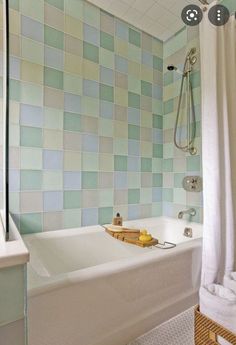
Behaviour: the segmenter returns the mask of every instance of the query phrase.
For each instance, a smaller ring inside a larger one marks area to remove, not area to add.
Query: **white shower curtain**
[[[204,198],[204,219],[203,252],[202,285],[200,293],[200,308],[208,315],[232,330],[236,332],[236,287],[234,292],[222,286],[228,281],[232,284],[231,288],[236,286],[236,280],[234,281],[232,272],[236,270],[236,139],[236,21],[233,15],[225,26],[217,27],[211,24],[205,11],[203,20],[200,25],[201,76],[202,96],[202,126]],[[216,1],[207,9],[216,4]]]

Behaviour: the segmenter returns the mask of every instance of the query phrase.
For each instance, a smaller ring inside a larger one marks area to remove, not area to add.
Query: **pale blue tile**
[[[129,220],[140,219],[140,205],[129,205],[128,208],[128,218]]]
[[[162,100],[163,96],[163,88],[161,86],[157,85],[153,85],[153,98],[160,100]]]
[[[115,56],[115,69],[120,72],[127,74],[128,72],[128,60],[120,56],[116,55]]]
[[[44,48],[45,55],[44,56],[45,66],[51,67],[55,69],[62,70],[64,69],[64,51],[52,47],[46,46]]]
[[[140,154],[140,142],[136,140],[129,139],[128,142],[128,154],[134,156],[139,156]]]
[[[21,18],[21,33],[22,35],[37,41],[42,42],[44,41],[44,28],[43,24],[28,17],[26,17],[22,15]]]
[[[10,170],[9,173],[9,188],[10,192],[19,191],[20,189],[20,171],[18,170]]]
[[[132,156],[128,156],[128,171],[136,172],[140,172],[140,168],[141,164],[140,161],[140,157]]]
[[[122,21],[121,21],[117,19],[116,18],[115,25],[115,32],[116,36],[123,40],[128,41],[129,35],[129,28],[127,24]]]
[[[87,134],[83,134],[82,141],[82,150],[88,152],[98,152],[99,144],[99,139],[97,135]]]
[[[112,102],[100,101],[100,116],[108,119],[113,119],[114,109],[114,104]]]
[[[86,209],[82,209],[82,226],[98,225],[98,208],[88,208]]]
[[[94,98],[98,98],[99,96],[99,83],[95,81],[84,79],[83,82],[83,95],[86,96]]]
[[[163,144],[163,131],[160,129],[154,128],[153,131],[153,143],[158,144]]]
[[[43,108],[35,106],[33,106],[25,104],[21,104],[20,107],[20,124],[22,125],[36,127],[43,127]]]
[[[101,83],[113,86],[114,84],[114,71],[111,69],[101,66],[100,67],[100,81]]]
[[[69,112],[80,113],[81,113],[81,96],[76,95],[69,93],[65,93],[64,96],[64,105],[65,111]]]
[[[96,28],[89,25],[85,23],[84,22],[83,29],[83,33],[84,41],[85,41],[94,45],[99,46],[100,42],[100,33]]]
[[[43,168],[47,170],[61,170],[63,167],[63,153],[62,151],[52,150],[43,150]]]
[[[81,188],[81,172],[64,172],[64,189],[69,190],[80,190]]]
[[[143,64],[151,68],[153,68],[153,55],[150,53],[146,51],[142,51],[142,64]]]
[[[173,217],[174,213],[174,204],[169,202],[163,202],[163,215],[167,216],[168,217]]]
[[[128,108],[128,123],[131,124],[139,126],[140,124],[140,119],[141,113],[140,115],[140,110],[135,108]]]
[[[128,177],[126,172],[115,172],[114,175],[114,183],[115,189],[126,189],[128,184]]]
[[[55,191],[51,191],[53,192],[44,192],[43,195],[43,202],[44,210],[45,212],[52,211],[61,211],[63,208],[63,192]]]
[[[20,79],[20,63],[21,65],[20,59],[19,59],[15,57],[11,56],[10,59],[10,78],[15,79]]]
[[[156,187],[155,186],[152,190],[152,201],[155,202],[161,202],[162,200],[162,188]]]

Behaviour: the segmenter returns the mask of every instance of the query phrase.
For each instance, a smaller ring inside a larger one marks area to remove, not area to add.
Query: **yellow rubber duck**
[[[139,238],[139,241],[144,242],[142,243],[148,242],[152,240],[152,235],[148,233],[148,231],[144,229],[145,230],[141,230],[141,234]]]

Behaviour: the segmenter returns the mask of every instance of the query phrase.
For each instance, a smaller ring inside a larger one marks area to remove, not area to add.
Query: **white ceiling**
[[[168,39],[184,26],[184,25],[181,19],[181,14],[182,10],[186,5],[193,4],[202,5],[198,0],[88,0],[92,3],[112,14],[124,20],[142,30],[164,41]],[[208,0],[211,2],[214,0]]]

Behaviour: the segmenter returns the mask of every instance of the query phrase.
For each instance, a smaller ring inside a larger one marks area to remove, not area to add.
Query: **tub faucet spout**
[[[186,214],[187,214],[191,216],[195,216],[196,214],[196,210],[193,208],[189,208],[191,209],[188,209],[184,211],[180,211],[178,214],[178,219],[182,219],[185,213]]]

